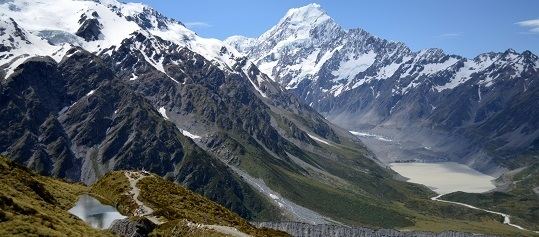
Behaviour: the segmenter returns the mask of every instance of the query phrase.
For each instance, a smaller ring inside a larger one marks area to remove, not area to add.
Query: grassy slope
[[[40,176],[31,172],[25,168],[19,166],[13,163],[6,158],[0,156],[0,236],[112,236],[112,234],[104,231],[96,230],[87,225],[82,221],[68,213],[67,210],[73,206],[79,195],[87,191],[85,186],[78,184],[67,183],[56,179]]]
[[[93,229],[81,220],[67,212],[75,203],[79,195],[89,193],[106,203],[116,206],[122,214],[128,215],[134,211],[136,205],[126,193],[130,190],[128,181],[122,172],[116,172],[110,173],[93,185],[91,189],[81,184],[68,183],[64,181],[39,175],[0,156],[0,211],[0,236],[115,236],[110,232]],[[154,231],[152,235],[159,236],[212,236],[218,237],[224,235],[214,231],[205,229],[195,229],[187,227],[187,221],[204,224],[215,224],[235,227],[244,232],[257,236],[288,236],[282,232],[266,229],[258,229],[252,226],[245,220],[238,215],[210,200],[183,187],[157,177],[154,176],[142,179],[137,186],[141,189],[141,199],[155,210],[158,215],[165,217],[169,221]]]
[[[0,236],[22,235],[27,236],[36,235],[75,236],[79,235],[110,236],[110,233],[95,230],[65,211],[74,204],[78,195],[89,191],[87,187],[77,184],[66,183],[59,180],[36,175],[12,163],[4,158],[0,158],[0,173],[3,178],[0,182]],[[312,201],[312,205],[330,200],[335,201],[321,206],[334,205],[338,212],[343,212],[344,219],[349,216],[348,221],[356,221],[360,224],[380,218],[385,218],[392,213],[384,213],[380,210],[394,211],[413,220],[412,225],[400,229],[411,230],[425,230],[432,231],[453,230],[480,233],[491,233],[506,236],[527,236],[530,232],[519,232],[501,223],[499,217],[458,207],[450,204],[436,203],[420,198],[406,201],[402,203],[375,202],[361,195],[356,195],[348,189],[342,189],[340,193],[320,182],[313,182],[302,176],[295,176],[284,171],[279,171],[291,180],[285,185],[298,185],[303,192],[288,194]],[[209,200],[180,186],[156,177],[142,179],[138,185],[141,190],[141,199],[155,210],[159,214],[170,221],[156,229],[153,234],[157,236],[166,236],[173,233],[188,236],[223,236],[210,230],[188,228],[185,221],[207,224],[217,224],[236,227],[242,231],[257,236],[277,236],[283,233],[265,229],[260,230],[253,227],[237,215]],[[122,172],[114,172],[108,174],[94,185],[89,192],[109,204],[115,205],[123,214],[130,214],[135,208],[133,201],[125,194],[129,189],[128,182]],[[354,212],[349,210],[362,210],[364,213],[359,215],[362,219],[356,219]],[[321,207],[323,214],[334,213]],[[352,209],[341,209],[348,207]]]
[[[258,220],[278,219],[279,215],[278,210],[264,197],[247,184],[240,182],[238,177],[238,182],[244,190],[242,194],[243,199],[236,201],[241,201],[244,206],[249,207],[251,212],[256,215],[244,218],[256,221]],[[231,190],[223,189],[216,189],[223,183],[217,178],[222,178],[228,174],[224,172],[219,174],[215,173],[209,175],[208,170],[202,168],[198,168],[198,172],[206,174],[199,177],[208,176],[211,180],[207,186],[200,186],[195,190],[193,186],[189,189],[207,197],[217,196],[221,199],[231,204],[231,198],[235,198],[237,194],[229,193],[225,193],[228,195],[223,195],[224,193],[218,191],[226,191],[231,192]],[[185,163],[189,163],[194,166],[197,164],[203,164],[206,166],[211,166],[215,165],[207,162],[207,157],[203,156],[205,152],[196,147],[193,141],[185,137],[182,137],[187,152],[183,161],[184,166],[191,166]],[[225,169],[224,164],[222,167],[218,167],[218,169]],[[221,203],[225,203],[212,198],[211,199]],[[225,183],[229,181],[221,181]],[[230,177],[231,179],[237,177]],[[217,193],[214,195],[211,193]]]
[[[536,162],[520,172],[513,177],[513,186],[511,190],[507,192],[495,192],[480,194],[458,192],[449,194],[442,197],[443,199],[453,201],[465,203],[487,209],[497,211],[511,215],[511,221],[528,229],[539,230],[539,194],[534,193],[533,188],[539,187],[539,162]]]
[[[202,224],[215,225],[221,225],[234,227],[243,232],[248,233],[254,236],[286,236],[284,233],[266,229],[258,229],[252,226],[245,220],[236,214],[216,203],[179,185],[173,183],[156,176],[151,176],[142,179],[137,185],[141,191],[139,199],[154,210],[154,215],[164,218],[168,221],[156,229],[153,234],[159,236],[170,236],[172,233],[193,236],[200,234],[211,236],[222,236],[218,233],[205,230],[197,230],[187,227],[186,221]],[[94,194],[99,196],[106,202],[117,207],[123,213],[127,215],[133,212],[136,208],[132,200],[126,194],[129,189],[128,181],[123,172],[116,171],[106,175],[92,186],[91,191]]]

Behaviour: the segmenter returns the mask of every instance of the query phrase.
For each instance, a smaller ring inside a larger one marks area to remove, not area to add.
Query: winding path
[[[498,212],[493,211],[480,208],[467,204],[463,203],[450,201],[438,199],[444,194],[442,194],[431,198],[431,200],[447,203],[458,205],[466,207],[473,209],[479,210],[490,213],[499,215],[503,217],[504,219],[503,223],[521,230],[530,231],[537,233],[539,233],[539,231],[535,231],[526,229],[518,225],[511,223],[510,219],[510,215],[504,213]]]
[[[165,223],[153,215],[154,210],[146,205],[138,199],[140,194],[140,190],[137,186],[137,183],[144,178],[150,176],[149,174],[139,172],[127,171],[124,173],[127,178],[130,184],[131,189],[129,192],[135,202],[138,206],[134,214],[136,216],[143,216],[155,224],[160,225]],[[244,233],[233,227],[217,225],[208,225],[188,222],[188,226],[196,228],[202,228],[216,231],[217,232],[234,237],[252,237],[249,235]]]
[[[130,192],[128,193],[132,195],[133,199],[138,206],[138,207],[135,211],[134,215],[137,216],[143,216],[155,224],[159,225],[163,223],[162,221],[161,221],[156,217],[152,215],[154,211],[153,209],[147,206],[141,201],[138,198],[140,194],[140,190],[137,186],[137,183],[142,179],[146,177],[147,175],[139,173],[140,172],[133,172],[129,171],[124,173],[127,178],[128,178],[131,188]]]

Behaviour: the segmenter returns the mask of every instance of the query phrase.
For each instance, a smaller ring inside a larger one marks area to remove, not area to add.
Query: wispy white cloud
[[[530,20],[521,21],[516,23],[514,23],[522,27],[528,28],[528,32],[526,33],[530,33],[539,34],[539,19],[532,19]]]
[[[184,25],[189,28],[207,28],[212,27],[212,25],[208,23],[204,22],[185,22]]]
[[[445,33],[435,36],[438,38],[458,38],[462,36],[462,32],[457,32],[455,33]]]

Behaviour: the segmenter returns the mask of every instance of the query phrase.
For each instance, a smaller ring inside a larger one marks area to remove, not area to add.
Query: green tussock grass
[[[109,205],[116,207],[117,210],[124,215],[131,215],[138,205],[133,201],[131,196],[127,194],[131,189],[129,182],[127,178],[124,174],[125,173],[117,171],[119,172],[110,172],[93,184],[90,189],[91,193],[102,202]]]
[[[40,176],[20,166],[13,163],[4,157],[0,157],[0,201],[0,236],[113,236],[111,233],[94,229],[87,225],[81,220],[66,211],[73,206],[79,195],[88,191],[86,187],[80,184],[68,183],[57,179]]]
[[[140,199],[155,210],[155,215],[164,217],[168,220],[188,220],[196,223],[214,225],[220,225],[234,227],[243,232],[255,236],[279,236],[277,235],[270,235],[264,230],[255,228],[237,214],[206,198],[185,188],[154,176],[150,176],[141,180],[138,185],[141,190]]]
[[[222,236],[222,234],[209,230],[192,228],[186,225],[187,221],[194,223],[210,225],[220,225],[234,227],[243,232],[255,236],[289,236],[282,232],[266,229],[261,229],[255,228],[237,214],[195,192],[191,191],[184,187],[154,175],[150,175],[140,180],[136,185],[140,190],[140,194],[139,199],[154,210],[153,215],[167,222],[161,225],[151,233],[155,236],[169,236],[173,235],[182,236]],[[129,183],[123,172],[115,171],[106,175],[92,186],[92,193],[97,195],[104,199],[107,203],[115,206],[127,214],[133,213],[137,206],[127,194],[130,189]]]
[[[153,231],[150,235],[151,236],[159,237],[170,236],[194,237],[202,236],[209,237],[228,237],[228,236],[218,232],[211,230],[199,228],[191,227],[187,226],[187,222],[178,220],[176,221],[171,221],[164,224],[159,228]]]

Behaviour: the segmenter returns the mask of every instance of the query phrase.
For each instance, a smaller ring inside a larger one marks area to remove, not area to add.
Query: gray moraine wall
[[[415,231],[405,232],[389,229],[372,229],[361,227],[351,227],[335,225],[323,224],[313,225],[313,224],[294,222],[257,222],[252,224],[258,227],[264,227],[284,231],[295,237],[472,237],[487,237],[487,235],[449,231],[439,233],[429,232],[417,232]]]

